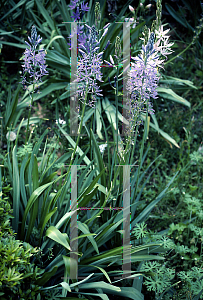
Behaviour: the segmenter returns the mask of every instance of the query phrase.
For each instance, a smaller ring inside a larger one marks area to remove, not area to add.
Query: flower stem
[[[33,81],[33,88],[31,100],[31,104],[29,109],[28,118],[27,126],[26,133],[26,138],[25,143],[27,143],[28,137],[29,128],[29,124],[31,112],[31,108],[33,104],[34,95],[34,91],[35,85]]]
[[[85,100],[84,100],[82,112],[80,126],[79,125],[78,135],[75,147],[73,152],[71,156],[71,160],[69,166],[66,177],[65,178],[65,183],[67,179],[67,177],[68,175],[73,162],[73,159],[77,149],[80,137],[80,136],[82,129],[83,120],[84,116],[86,103],[87,99],[88,91],[88,86],[87,84],[86,89]]]
[[[116,88],[115,93],[116,109],[116,132],[117,130],[116,137],[116,148],[118,153],[118,67],[117,65],[116,78]]]

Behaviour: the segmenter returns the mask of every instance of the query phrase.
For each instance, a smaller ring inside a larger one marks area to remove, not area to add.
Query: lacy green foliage
[[[172,235],[172,233],[177,233],[173,236],[173,240],[164,234],[156,234],[155,232],[146,229],[146,225],[143,221],[141,224],[136,224],[136,228],[132,231],[137,238],[145,237],[144,241],[145,243],[154,242],[161,242],[164,248],[168,249],[168,252],[164,255],[167,261],[162,265],[155,261],[145,262],[141,267],[140,272],[146,272],[144,276],[145,278],[144,284],[146,285],[147,290],[155,292],[156,299],[171,299],[170,294],[176,295],[179,299],[190,299],[195,296],[202,299],[203,295],[199,295],[203,292],[203,285],[202,250],[200,250],[203,233],[203,229],[196,226],[192,223],[188,224],[181,223],[177,224],[172,223],[167,234]],[[182,245],[183,241],[187,240],[187,234],[191,237],[188,245]],[[192,267],[192,263],[198,261],[198,267]],[[176,272],[180,264],[181,260],[181,267],[182,271]],[[180,287],[173,288],[172,287],[176,285],[180,283]],[[186,195],[186,201],[188,201],[190,195]],[[197,200],[195,204],[199,203]],[[171,258],[171,252],[173,256]],[[178,243],[176,244],[177,239]]]
[[[151,262],[145,262],[141,268],[140,272],[141,271],[147,272],[151,272],[154,274],[151,276],[146,278],[145,283],[144,283],[149,291],[153,291],[157,294],[163,293],[165,290],[167,288],[171,286],[171,280],[174,278],[175,274],[175,270],[168,268],[165,267],[165,265],[161,265],[161,264],[157,262],[153,262],[149,261]]]
[[[147,223],[146,225],[143,221],[142,223],[138,223],[136,224],[134,230],[133,228],[133,232],[134,236],[138,238],[139,239],[145,237],[147,233],[146,226],[147,228]]]
[[[184,282],[183,291],[188,294],[189,294],[188,300],[189,299],[192,299],[190,297],[192,297],[199,294],[203,289],[203,269],[201,268],[193,267],[192,269],[186,272],[182,271],[178,273],[178,277]],[[201,295],[200,298],[201,300],[203,297],[203,295]]]
[[[30,154],[32,153],[33,146],[30,142],[30,144],[26,144],[21,146],[22,147],[18,147],[17,155],[19,158],[23,158],[27,153]]]

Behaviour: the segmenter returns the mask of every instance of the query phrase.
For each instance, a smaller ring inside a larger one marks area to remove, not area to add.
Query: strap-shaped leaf
[[[171,89],[170,88],[158,87],[157,89],[159,96],[163,97],[163,98],[171,100],[176,102],[180,104],[182,104],[190,108],[191,106],[190,102],[189,102],[185,99],[177,94]]]
[[[45,235],[56,242],[63,246],[68,250],[71,250],[70,246],[67,240],[67,234],[62,234],[56,227],[52,226],[50,226],[47,230]]]
[[[89,234],[90,232],[88,226],[86,224],[82,223],[79,221],[78,222],[78,229],[79,229],[85,234]],[[88,235],[89,236],[87,236],[96,252],[99,254],[99,252],[97,244],[94,238],[93,237]]]

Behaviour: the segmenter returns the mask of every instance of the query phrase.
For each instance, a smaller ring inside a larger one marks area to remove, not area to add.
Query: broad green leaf
[[[97,182],[102,175],[105,171],[105,169],[103,169],[91,183],[88,187],[78,198],[78,202],[79,204],[80,199],[86,195],[90,192],[91,192],[93,188],[94,188],[97,183]]]
[[[58,90],[62,90],[67,87],[67,83],[65,82],[60,82],[54,83],[56,82],[52,82],[45,88],[43,90],[41,86],[47,82],[49,80],[46,80],[39,84],[40,88],[40,94],[38,94],[34,95],[33,100],[36,101],[42,98],[43,98],[48,95],[53,91]],[[26,91],[22,99],[23,101],[19,102],[17,106],[17,110],[19,110],[28,106],[28,102],[29,104],[31,100],[30,99],[29,93]],[[30,93],[32,90],[32,85],[30,85],[29,87],[30,89]],[[32,117],[33,118],[33,121],[35,117]]]
[[[78,285],[83,283],[87,281],[88,279],[94,275],[94,273],[91,274],[86,277],[86,278],[81,280],[81,281],[71,284],[70,285],[71,288],[75,286],[79,286]]]
[[[174,85],[180,85],[182,86],[187,85],[191,87],[192,88],[197,89],[196,85],[195,87],[192,81],[187,80],[183,79],[170,76],[164,76],[166,77],[163,77],[167,79],[162,79],[161,78],[160,83],[165,83],[171,85],[169,84]]]
[[[59,220],[59,221],[55,226],[55,228],[59,229],[60,228],[61,228],[68,218],[70,218],[75,212],[76,211],[71,211],[67,213]]]
[[[47,61],[53,61],[63,66],[69,67],[70,66],[69,59],[60,53],[56,51],[52,51],[54,50],[50,51],[49,51],[46,57]],[[67,85],[66,86],[67,88]]]
[[[113,292],[108,290],[108,294],[118,295],[120,298],[122,300],[122,296],[125,297],[127,297],[134,300],[144,300],[144,295],[134,288],[132,287],[120,287],[120,291],[119,292],[117,291],[113,291]],[[106,290],[103,291],[106,292]]]
[[[68,243],[67,238],[68,237],[67,234],[63,235],[56,227],[52,226],[50,226],[47,230],[45,235],[49,237],[51,239],[65,247],[67,250],[71,250],[71,249]]]
[[[55,207],[55,208],[51,210],[48,214],[46,214],[45,218],[40,231],[40,242],[42,237],[42,236],[44,228],[45,228],[45,226],[54,213],[57,211],[57,207]]]
[[[191,106],[191,104],[186,100],[182,97],[178,95],[171,89],[162,87],[158,87],[157,89],[159,96],[163,97],[163,98],[171,100],[176,102],[180,104],[182,104],[190,108]]]
[[[32,206],[36,200],[44,191],[46,189],[51,185],[56,182],[61,178],[59,177],[58,179],[54,181],[39,187],[33,192],[29,200],[28,201],[23,217],[21,228],[21,233],[20,238],[21,240],[25,239],[23,238],[25,233],[25,224],[27,217],[28,214]],[[26,237],[26,242],[27,240],[30,237]]]
[[[61,39],[65,39],[63,38],[65,37],[61,36],[57,35],[59,36],[54,36],[50,41],[46,48],[47,51],[51,45],[52,44],[54,40]]]
[[[20,89],[20,85],[18,85],[18,88],[16,90],[14,95],[13,96],[13,100],[11,104],[10,101],[11,100],[8,94],[8,97],[6,106],[5,119],[5,128],[10,127],[11,122],[13,121],[14,115],[15,114],[18,102],[18,97]],[[9,86],[9,95],[11,92],[11,86]]]
[[[74,149],[76,144],[74,141],[69,135],[69,134],[66,133],[64,129],[57,124],[59,128],[65,137],[71,144]],[[85,153],[80,149],[82,148],[77,147],[76,153],[79,153],[80,157],[81,156]],[[85,163],[88,165],[91,163],[87,156],[85,156],[84,159]]]
[[[166,2],[166,8],[173,18],[182,25],[186,28],[188,28],[188,24],[189,25],[190,29],[194,30],[193,29],[180,15],[180,12],[175,11],[174,8],[173,8],[168,4]]]
[[[34,159],[33,170],[33,188],[34,190],[38,188],[39,186],[39,177],[38,168],[38,164],[36,155],[34,155]]]
[[[81,290],[88,289],[95,289],[100,288],[105,290],[105,292],[110,291],[117,292],[115,291],[119,292],[121,291],[120,287],[117,287],[107,283],[103,281],[99,281],[101,282],[96,282],[81,284],[80,287]]]
[[[161,130],[160,127],[157,131],[157,126],[155,125],[151,122],[150,121],[150,126],[163,136],[163,138],[169,142],[170,142],[178,148],[180,148],[179,146],[174,139],[170,137],[167,133]],[[143,113],[141,116],[141,117],[145,122],[146,117]]]
[[[85,238],[84,237],[96,235],[95,233],[90,233],[88,234],[84,234],[77,237],[71,239],[71,241],[77,240],[81,238]]]
[[[110,283],[112,283],[106,271],[102,268],[91,264],[91,268],[92,266],[98,268],[105,276]]]
[[[94,296],[99,297],[103,300],[109,300],[108,296],[106,294],[96,293],[86,293],[80,292],[80,294],[90,296]],[[68,298],[64,298],[68,300],[70,299]]]
[[[79,207],[85,207],[87,204],[87,202],[88,204],[97,192],[98,188],[97,186],[95,189],[94,187],[94,190],[88,194],[84,195],[83,199],[79,202],[77,203],[81,206]]]
[[[118,247],[117,247],[111,250],[105,251],[106,252],[98,255],[94,255],[96,256],[88,258],[82,260],[81,258],[81,263],[84,264],[85,264],[100,260],[104,258],[108,258],[109,260],[109,258],[117,255],[122,256],[123,251],[128,248],[130,247],[128,246],[124,246],[126,245]]]

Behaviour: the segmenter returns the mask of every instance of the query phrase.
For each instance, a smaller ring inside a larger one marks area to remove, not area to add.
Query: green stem
[[[66,177],[65,178],[65,182],[66,182],[68,175],[70,171],[71,166],[73,162],[73,159],[77,149],[80,137],[80,136],[82,129],[83,120],[84,116],[86,103],[87,99],[88,91],[88,86],[87,84],[86,89],[85,100],[83,106],[81,120],[78,132],[78,135],[75,147],[73,152],[71,156],[71,160],[69,166]]]
[[[145,122],[144,129],[144,133],[143,135],[141,148],[140,153],[139,165],[138,169],[138,173],[137,177],[139,180],[139,177],[141,166],[142,159],[144,147],[144,144],[146,140],[147,131],[148,119],[148,100],[147,102],[147,109]],[[136,186],[136,194],[137,192],[138,185],[138,181],[137,179]]]
[[[35,85],[33,82],[33,88],[31,100],[31,104],[29,109],[28,118],[27,126],[26,133],[26,139],[25,143],[27,143],[28,137],[29,128],[29,124],[31,112],[31,108],[33,104],[34,98],[34,91]]]
[[[116,109],[116,132],[117,130],[116,137],[116,148],[118,153],[118,67],[117,65],[116,80],[116,88],[115,93]]]

